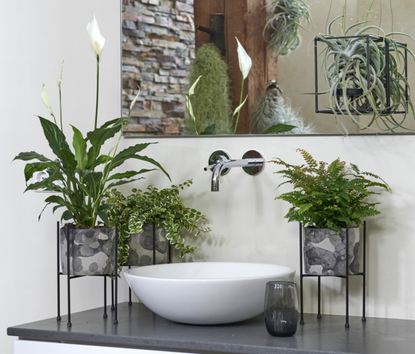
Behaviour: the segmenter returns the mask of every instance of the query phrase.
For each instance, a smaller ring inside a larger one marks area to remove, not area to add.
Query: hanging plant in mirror
[[[278,56],[285,56],[289,55],[291,51],[297,49],[301,43],[301,38],[298,32],[298,27],[302,28],[301,24],[304,19],[309,24],[312,22],[309,7],[305,1],[301,0],[275,0],[267,6],[271,9],[270,17],[263,29],[263,37],[269,43],[268,46],[269,49],[277,52]]]
[[[399,42],[391,37],[398,35],[415,40],[412,36],[401,32],[386,33],[378,26],[367,24],[370,10],[368,10],[365,21],[354,24],[345,29],[345,8],[347,0],[342,13],[329,24],[325,35],[319,34],[315,39],[315,47],[316,113],[334,113],[337,127],[344,135],[348,133],[346,126],[342,121],[343,118],[350,120],[363,132],[376,130],[394,132],[399,128],[406,130],[412,130],[404,124],[409,111],[414,113],[414,109],[410,94],[411,88],[407,80],[408,60],[408,55],[415,60],[415,56],[405,43]],[[321,70],[324,75],[328,90],[319,91],[318,82],[317,64],[318,56],[322,57]],[[329,94],[329,110],[318,110],[318,96],[322,94]],[[340,22],[341,35],[334,34],[332,28],[336,22]],[[325,46],[319,53],[317,47],[320,42]],[[371,33],[375,31],[380,34]]]

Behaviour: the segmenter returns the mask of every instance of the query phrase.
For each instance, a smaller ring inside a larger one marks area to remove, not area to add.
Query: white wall
[[[0,347],[3,353],[12,354],[12,338],[6,336],[6,327],[56,316],[55,273],[55,224],[59,215],[53,216],[49,208],[38,223],[37,218],[46,195],[33,193],[24,194],[23,162],[10,162],[18,152],[32,150],[50,155],[35,114],[48,114],[40,99],[41,84],[46,83],[51,102],[56,103],[56,82],[61,60],[65,59],[64,84],[64,119],[86,132],[93,125],[95,75],[94,58],[85,35],[85,27],[94,10],[107,43],[102,58],[100,122],[119,115],[119,21],[118,0],[20,0],[0,3],[0,40],[1,116],[3,127],[0,132],[2,171],[0,187],[2,232],[1,239],[0,267],[2,274],[0,297],[2,312],[0,316]],[[301,163],[301,156],[294,150],[299,147],[306,149],[318,160],[331,161],[338,157],[383,177],[392,187],[393,193],[380,196],[382,214],[368,221],[368,259],[367,316],[415,319],[415,285],[412,279],[415,260],[411,252],[415,247],[413,216],[415,197],[413,153],[415,149],[415,136],[395,136],[317,137],[240,137],[226,138],[146,139],[160,142],[147,148],[145,154],[157,159],[170,173],[175,184],[193,177],[194,185],[183,193],[184,201],[209,216],[212,231],[209,236],[195,240],[198,246],[197,253],[191,260],[212,261],[245,261],[284,264],[299,270],[298,226],[283,219],[289,205],[281,201],[273,201],[278,192],[274,188],[282,181],[273,173],[277,166],[267,165],[264,173],[254,178],[247,175],[240,169],[234,169],[220,180],[220,193],[210,193],[210,172],[203,171],[209,156],[215,149],[225,149],[235,158],[240,158],[249,148],[262,151],[266,159],[278,156],[293,163]],[[102,302],[101,279],[82,278],[73,282],[73,312],[100,306]],[[323,279],[323,313],[344,314],[344,286],[339,279]],[[361,289],[359,280],[353,278],[351,293],[351,313],[359,316],[361,309]],[[306,279],[305,311],[315,312],[315,282]],[[169,182],[161,173],[157,172],[136,185],[143,187],[150,181],[161,187],[169,186]],[[126,300],[126,287],[121,288],[120,301]],[[122,140],[122,146],[134,144],[135,140]],[[139,168],[143,165],[131,164],[125,168]],[[67,302],[63,296],[63,314]]]
[[[0,300],[2,307],[0,318],[0,353],[11,354],[13,337],[6,337],[6,327],[56,316],[56,224],[61,214],[52,215],[52,209],[48,207],[39,223],[37,218],[44,205],[45,194],[33,193],[22,194],[25,187],[23,173],[24,163],[20,161],[10,162],[19,152],[33,150],[52,157],[43,134],[36,114],[48,117],[48,112],[41,100],[41,83],[45,83],[51,104],[58,116],[57,82],[61,61],[65,60],[63,79],[63,98],[65,130],[70,133],[69,123],[73,124],[83,132],[93,129],[95,100],[96,60],[90,47],[85,28],[94,11],[106,41],[101,61],[101,88],[100,123],[118,117],[120,113],[120,61],[119,0],[22,0],[22,1],[0,1],[0,106],[2,127],[0,131],[1,157],[0,216],[3,228],[0,238],[0,267],[2,274],[0,285]],[[100,277],[73,280],[73,312],[103,305],[103,281]],[[63,281],[62,313],[66,313],[65,281]],[[126,287],[125,283],[119,296],[125,300]]]

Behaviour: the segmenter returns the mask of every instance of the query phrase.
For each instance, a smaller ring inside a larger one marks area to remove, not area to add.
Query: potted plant
[[[46,139],[55,157],[50,158],[33,151],[20,153],[13,160],[34,161],[26,164],[24,171],[26,183],[30,180],[35,172],[42,171],[48,173],[43,180],[27,185],[26,191],[41,189],[54,193],[45,199],[46,205],[39,216],[39,218],[48,204],[54,205],[53,212],[60,208],[64,209],[61,219],[73,222],[68,224],[70,249],[70,274],[85,275],[106,274],[115,272],[115,229],[108,227],[108,210],[110,206],[104,202],[104,195],[108,189],[137,180],[144,173],[151,171],[147,169],[115,173],[114,170],[130,159],[144,161],[153,165],[165,173],[170,180],[167,173],[157,161],[137,153],[148,147],[151,143],[140,143],[118,152],[118,147],[124,127],[130,116],[109,121],[97,127],[98,109],[99,68],[100,56],[105,40],[99,30],[95,15],[87,27],[90,43],[97,61],[97,86],[95,120],[94,130],[87,133],[85,137],[76,127],[72,126],[73,134],[73,151],[69,145],[63,132],[62,119],[61,90],[63,62],[58,80],[60,113],[60,125],[59,127],[48,99],[44,84],[42,90],[42,99],[54,121],[38,116]],[[62,271],[67,275],[66,236],[67,229],[62,228],[60,234],[62,253]],[[105,142],[114,137],[118,133],[118,140],[108,153],[101,153],[101,149]],[[137,99],[138,94],[130,106],[130,112]]]
[[[152,263],[152,253],[153,247],[158,248],[159,253],[164,254],[167,249],[163,242],[164,236],[175,249],[180,250],[181,257],[189,253],[193,254],[196,248],[185,243],[179,232],[183,230],[193,233],[197,236],[201,233],[210,232],[210,227],[203,227],[199,224],[206,221],[206,217],[200,212],[192,208],[186,207],[179,195],[180,190],[193,184],[192,180],[188,180],[183,183],[159,190],[151,184],[143,191],[139,189],[133,189],[131,194],[126,196],[116,189],[111,189],[106,196],[106,202],[112,206],[108,212],[110,224],[119,223],[119,267],[126,265],[144,265]],[[156,246],[152,240],[152,226],[156,227],[157,235]]]
[[[301,27],[302,20],[305,19],[310,25],[311,21],[311,15],[307,3],[303,0],[273,0],[268,6],[275,6],[275,7],[263,29],[263,37],[269,42],[268,47],[270,50],[274,50],[280,56],[285,56],[289,55],[291,51],[296,49],[300,46],[301,38],[298,32],[298,28]]]
[[[352,275],[359,271],[359,258],[358,251],[359,245],[358,226],[363,224],[362,219],[381,213],[376,209],[377,202],[371,202],[367,200],[371,195],[380,194],[377,190],[392,191],[386,182],[375,174],[368,172],[362,172],[354,163],[346,168],[346,163],[338,158],[329,164],[322,162],[318,162],[306,151],[298,148],[306,163],[302,165],[291,165],[276,157],[271,161],[285,168],[274,173],[282,175],[286,180],[279,185],[289,184],[293,185],[294,191],[283,193],[275,198],[289,202],[292,206],[285,216],[289,222],[296,221],[303,224],[305,241],[304,246],[305,272],[309,274],[344,275],[347,268]],[[346,256],[346,226],[357,229],[349,229],[349,254]]]
[[[327,84],[327,90],[316,95],[328,93],[329,97],[330,113],[334,114],[340,131],[347,133],[347,129],[342,121],[343,117],[351,121],[362,131],[377,125],[380,129],[393,132],[398,128],[408,129],[403,124],[409,111],[415,112],[410,95],[411,88],[406,77],[407,67],[407,53],[415,60],[413,52],[404,44],[391,37],[398,35],[407,37],[414,40],[413,36],[400,32],[385,33],[383,29],[377,26],[367,24],[371,5],[367,13],[365,21],[353,24],[345,29],[345,5],[343,14],[336,18],[328,25],[327,34],[320,34],[315,38],[316,54],[317,52],[317,43],[322,42],[324,46],[319,55],[323,56],[321,65]],[[340,34],[333,33],[332,26],[340,19]],[[369,121],[361,121],[355,117],[370,116]],[[403,115],[398,119],[393,116],[398,113]],[[356,30],[360,25],[361,29]]]

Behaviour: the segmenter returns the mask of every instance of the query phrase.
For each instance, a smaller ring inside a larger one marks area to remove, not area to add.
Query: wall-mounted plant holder
[[[301,222],[299,225],[299,236],[300,258],[300,311],[301,315],[299,324],[304,325],[303,310],[303,278],[318,277],[318,308],[317,319],[321,319],[321,277],[336,277],[345,279],[346,283],[345,296],[345,327],[350,328],[349,321],[349,278],[352,276],[362,276],[362,289],[363,293],[362,300],[362,322],[366,321],[365,313],[366,283],[366,222],[364,222],[363,231],[363,238],[361,238],[363,259],[361,271],[351,274],[348,270],[349,267],[346,267],[346,270],[343,275],[332,275],[310,274],[305,274],[303,267],[304,263],[303,240],[303,227]],[[346,225],[346,238],[345,243],[346,247],[345,254],[349,256],[349,227]],[[350,263],[347,260],[346,264]]]
[[[377,43],[378,47],[382,49],[385,63],[383,84],[385,92],[385,102],[381,102],[384,108],[376,110],[380,115],[401,114],[406,114],[408,111],[408,89],[406,84],[408,68],[407,70],[408,54],[407,44],[402,42],[396,42],[397,46],[404,51],[403,58],[396,58],[397,61],[403,60],[404,72],[404,80],[400,80],[399,84],[404,81],[403,85],[404,89],[399,89],[405,92],[404,99],[400,102],[396,102],[392,99],[393,93],[390,86],[396,86],[396,80],[391,77],[391,58],[390,54],[396,50],[390,48],[389,42],[380,37],[369,35],[363,35],[359,36],[343,36],[333,37],[327,36],[315,37],[314,41],[315,85],[315,113],[338,114],[346,114],[360,115],[373,113],[373,109],[363,96],[364,92],[362,88],[348,87],[345,96],[342,88],[334,92],[326,92],[335,96],[343,107],[347,104],[349,110],[336,108],[334,109],[320,109],[319,100],[320,95],[330,89],[328,82],[327,87],[319,90],[318,55],[322,52],[318,47],[319,42],[328,45],[323,41],[336,41],[340,44],[345,41],[353,41],[364,40],[366,47],[366,59],[367,63],[371,63],[371,58],[374,54],[369,49],[369,40]],[[367,65],[366,75],[365,80],[367,84],[365,89],[370,89],[371,85],[370,81],[371,77],[370,67]],[[359,84],[351,80],[354,86]],[[330,62],[325,64],[328,65],[333,64]]]

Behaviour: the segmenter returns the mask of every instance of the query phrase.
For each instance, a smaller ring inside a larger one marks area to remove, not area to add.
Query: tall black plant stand
[[[153,232],[152,236],[153,240],[153,265],[157,264],[156,263],[156,226],[153,222]],[[167,239],[168,245],[168,259],[167,263],[171,263],[172,253],[171,249],[171,245],[169,241]],[[129,299],[128,303],[130,307],[132,304],[132,295],[131,288],[129,288]],[[128,269],[131,269],[132,265],[128,265]]]
[[[362,272],[354,274],[349,274],[349,263],[347,258],[346,263],[346,275],[325,275],[303,274],[303,239],[302,232],[303,230],[302,223],[299,224],[299,233],[300,255],[300,312],[301,310],[300,324],[304,326],[303,311],[303,278],[318,277],[318,310],[317,319],[321,319],[321,277],[336,277],[346,279],[345,309],[346,315],[345,327],[349,329],[349,278],[352,276],[362,276],[363,289],[362,304],[362,322],[366,322],[365,311],[366,285],[366,223],[364,220],[363,231],[363,259]],[[346,255],[349,255],[349,226],[346,224]]]
[[[118,291],[118,276],[117,272],[118,266],[118,225],[116,225],[115,247],[116,251],[114,268],[116,273],[102,274],[96,276],[102,276],[104,280],[104,311],[103,318],[105,319],[108,317],[107,312],[107,277],[111,277],[111,310],[114,311],[114,324],[118,324],[117,313]],[[69,235],[69,228],[67,225],[66,229],[67,251],[67,291],[68,313],[68,318],[67,327],[72,327],[71,316],[71,294],[70,290],[71,280],[77,278],[84,277],[84,275],[70,275],[70,255],[69,248],[70,244]],[[60,269],[60,240],[59,236],[60,226],[58,221],[57,224],[57,321],[61,321],[60,308],[60,276],[65,275]]]

